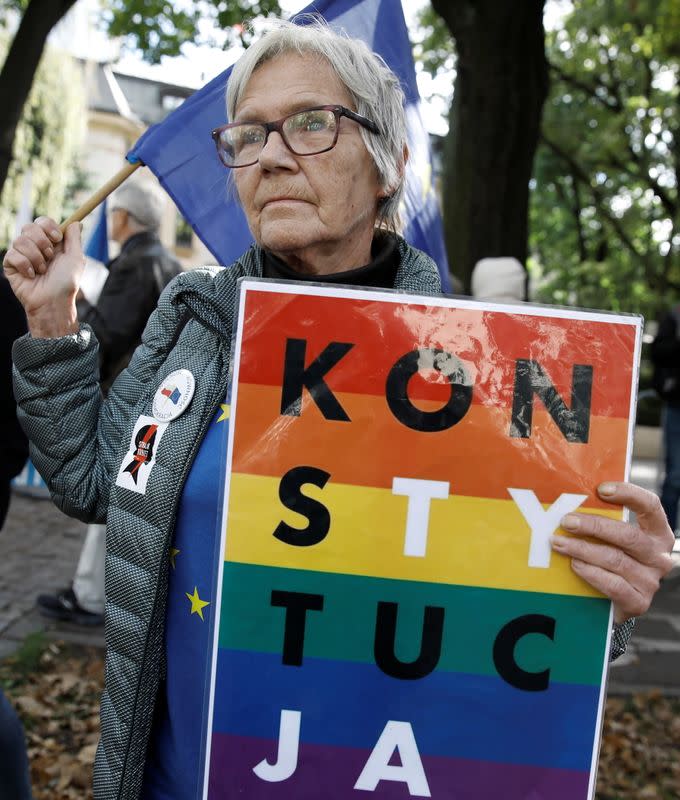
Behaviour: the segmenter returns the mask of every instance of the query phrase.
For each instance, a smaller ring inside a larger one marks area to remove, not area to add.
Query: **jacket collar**
[[[119,256],[128,251],[140,246],[151,244],[159,241],[157,233],[147,230],[132,234],[121,246]]]
[[[184,316],[187,312],[192,316],[227,340],[231,337],[236,309],[235,296],[237,279],[244,277],[263,277],[263,251],[258,245],[252,245],[249,250],[228,268],[212,267],[195,270],[180,275],[168,288],[170,302]],[[402,292],[436,295],[441,293],[441,283],[436,265],[430,257],[409,245],[402,237],[397,237],[400,263],[395,280],[394,289]]]

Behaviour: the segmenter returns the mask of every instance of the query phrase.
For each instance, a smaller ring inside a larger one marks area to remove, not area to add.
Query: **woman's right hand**
[[[15,294],[25,308],[31,334],[38,338],[51,338],[77,332],[78,326],[75,302],[85,261],[80,240],[80,225],[75,222],[68,226],[64,237],[55,221],[47,217],[39,217],[35,222],[24,225],[20,235],[14,240],[3,261],[4,270]]]

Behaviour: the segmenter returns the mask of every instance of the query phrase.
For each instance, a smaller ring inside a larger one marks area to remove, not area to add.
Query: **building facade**
[[[149,126],[159,123],[193,93],[194,89],[121,72],[110,64],[83,60],[81,64],[87,96],[88,116],[83,152],[84,157],[82,166],[88,186],[87,190],[81,190],[79,199],[83,200],[124,166],[126,154]],[[185,268],[214,263],[214,258],[182,217],[168,195],[160,234],[161,240],[168,249],[174,252]],[[157,183],[155,176],[145,168],[139,168],[139,179]],[[84,237],[87,237],[97,218],[93,213],[84,224]]]

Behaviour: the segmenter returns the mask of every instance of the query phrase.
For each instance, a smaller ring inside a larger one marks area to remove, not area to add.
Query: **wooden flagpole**
[[[139,161],[135,163],[126,162],[125,166],[121,169],[99,189],[65,221],[61,224],[60,228],[63,234],[70,223],[81,221],[121,184],[138,168],[144,165]]]

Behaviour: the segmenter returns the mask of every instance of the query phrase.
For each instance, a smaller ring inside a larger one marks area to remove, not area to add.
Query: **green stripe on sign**
[[[283,652],[285,614],[294,615],[284,607],[271,605],[272,591],[323,595],[323,611],[307,610],[305,622],[304,656],[358,662],[373,662],[376,615],[379,601],[398,604],[395,656],[403,662],[414,661],[419,656],[425,606],[443,607],[445,612],[439,670],[494,676],[493,647],[499,631],[513,619],[530,614],[545,615],[556,619],[554,641],[541,634],[529,634],[517,641],[514,658],[522,671],[537,672],[550,669],[551,682],[597,685],[601,682],[610,602],[603,599],[422,583],[273,568],[225,562],[219,647],[224,648],[269,653]]]

